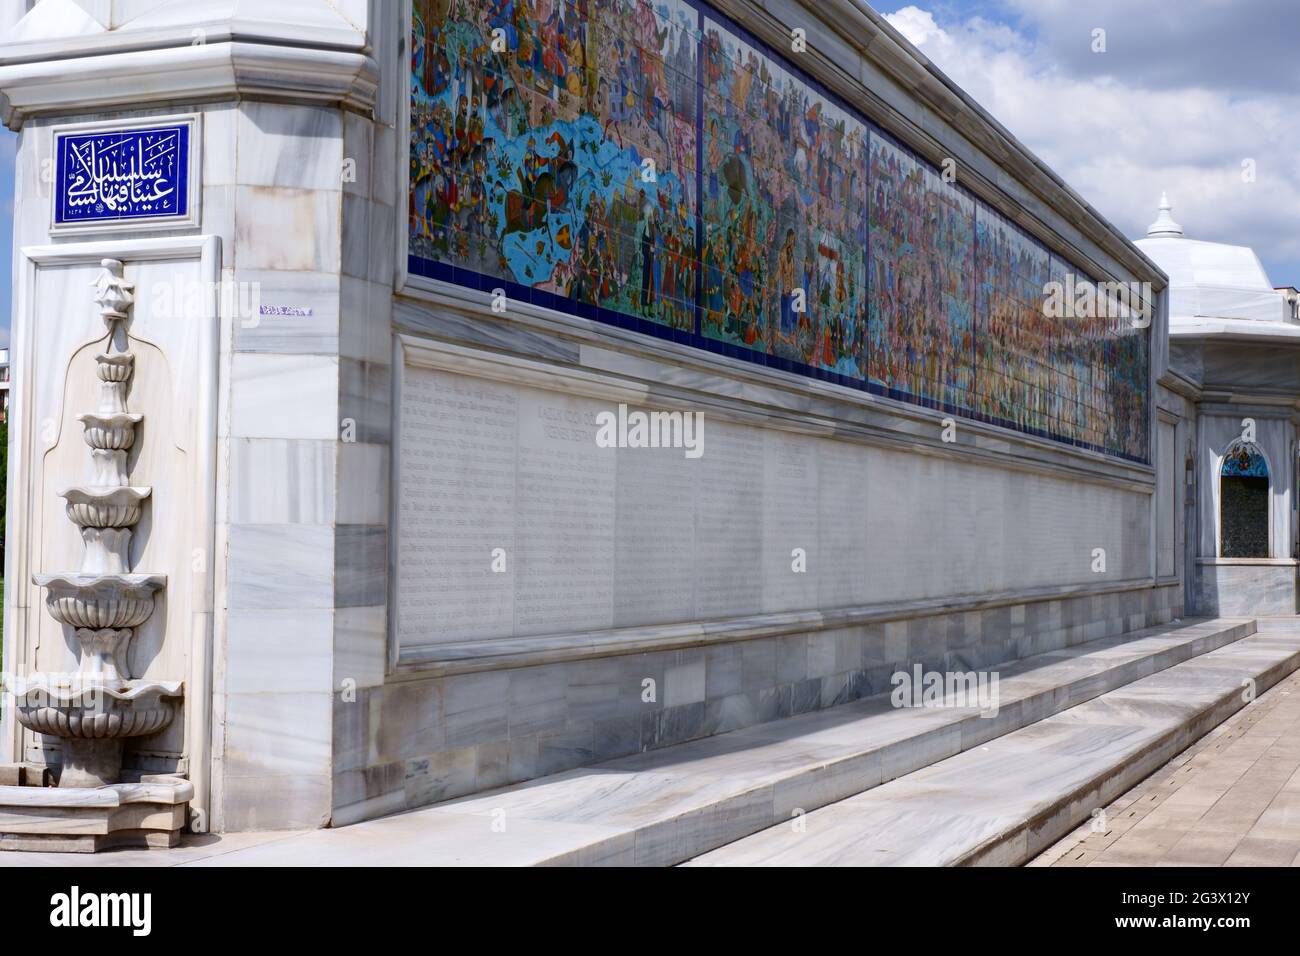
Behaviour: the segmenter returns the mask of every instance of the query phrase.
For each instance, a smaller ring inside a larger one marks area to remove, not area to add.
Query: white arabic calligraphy
[[[105,208],[111,212],[154,211],[154,204],[175,194],[176,184],[171,172],[179,145],[177,132],[169,132],[146,143],[146,136],[136,136],[129,140],[95,139],[71,144],[69,152],[76,165],[69,173],[69,183],[65,196],[68,205],[74,207],[93,206],[98,210]],[[159,212],[175,211],[164,206]]]

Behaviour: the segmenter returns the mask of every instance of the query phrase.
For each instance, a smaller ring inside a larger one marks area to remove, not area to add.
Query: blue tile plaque
[[[190,123],[152,127],[58,134],[56,148],[54,225],[127,223],[134,220],[184,220],[189,217]]]

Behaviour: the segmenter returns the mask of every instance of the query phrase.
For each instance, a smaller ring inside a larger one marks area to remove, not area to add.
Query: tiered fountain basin
[[[100,629],[105,628],[134,628],[145,622],[154,610],[154,593],[165,586],[167,576],[153,574],[72,572],[33,575],[34,584],[46,588],[46,605],[51,616],[60,623],[76,628]]]
[[[16,711],[19,721],[33,731],[61,738],[92,739],[137,737],[158,733],[170,723],[175,713],[173,699],[183,694],[183,682],[162,682],[139,680],[122,681],[114,685],[101,684],[96,680],[58,679],[43,676],[29,681],[20,688],[13,686]]]
[[[92,449],[105,450],[128,450],[134,442],[134,430],[144,417],[139,414],[120,412],[105,414],[87,413],[79,415],[78,419],[83,425],[85,441]]]
[[[109,845],[171,846],[176,844],[194,788],[179,775],[147,777],[123,769],[124,741],[160,733],[172,723],[183,691],[182,682],[132,678],[127,664],[128,647],[136,629],[153,616],[157,593],[167,585],[165,575],[134,573],[130,561],[131,538],[152,488],[131,485],[127,459],[145,415],[127,410],[127,399],[135,361],[125,329],[134,294],[120,260],[104,259],[95,298],[108,331],[106,351],[95,356],[100,399],[96,410],[78,415],[90,453],[90,483],[62,491],[67,513],[85,545],[79,570],[33,575],[32,582],[46,590],[46,606],[53,620],[71,630],[79,647],[78,671],[72,674],[38,673],[5,681],[18,722],[60,750],[56,773],[37,763],[0,765],[0,848],[95,851]]]
[[[143,503],[152,490],[148,488],[116,487],[109,488],[75,487],[66,490],[62,495],[66,501],[66,511],[70,520],[81,528],[125,528],[133,526],[139,519]]]
[[[133,375],[134,357],[133,353],[128,352],[99,353],[95,356],[97,377],[103,382],[128,382]]]
[[[34,582],[46,589],[47,610],[57,622],[72,627],[81,647],[81,670],[76,675],[33,675],[16,705],[19,722],[33,731],[62,738],[85,739],[121,738],[151,735],[167,727],[175,713],[171,699],[182,695],[182,682],[160,682],[126,678],[125,652],[135,629],[153,614],[155,593],[166,585],[165,575],[83,572],[35,575]]]
[[[93,852],[113,846],[167,847],[176,845],[185,822],[185,805],[192,796],[192,785],[176,775],[154,775],[122,780],[121,764],[125,740],[160,733],[174,720],[184,682],[129,679],[125,657],[134,628],[145,622],[154,611],[156,593],[166,585],[165,575],[79,572],[36,575],[33,581],[46,589],[47,608],[55,620],[72,628],[80,648],[80,671],[65,675],[40,673],[6,680],[18,721],[30,730],[59,740],[62,756],[53,787],[44,786],[48,777],[20,764],[0,767],[0,777],[27,786],[0,786],[0,849]],[[124,507],[138,507],[138,499],[128,495]]]

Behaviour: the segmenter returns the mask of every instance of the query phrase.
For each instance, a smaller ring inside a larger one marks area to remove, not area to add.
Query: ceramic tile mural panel
[[[971,197],[944,180],[936,170],[874,132],[870,141],[870,379],[905,399],[967,411],[973,408],[975,308],[974,258],[975,202]]]
[[[1112,334],[1105,340],[1111,347],[1111,353],[1103,357],[1101,364],[1108,378],[1104,395],[1110,403],[1106,437],[1097,447],[1114,450],[1129,458],[1146,461],[1148,457],[1148,421],[1149,337],[1147,329],[1136,329],[1128,318],[1112,321]],[[1152,315],[1153,305],[1145,303],[1145,315]]]
[[[861,381],[866,378],[866,125],[761,50],[706,16],[703,31],[703,251],[702,329],[704,336]]]
[[[651,6],[631,0],[602,3],[501,0],[415,0],[412,53],[411,254],[586,305],[602,307],[676,329],[693,329],[696,262],[695,169],[697,12],[671,0]]]
[[[1048,433],[1050,424],[1047,397],[1051,388],[1050,341],[1060,320],[1046,317],[1042,308],[1044,287],[1049,280],[1049,255],[1041,245],[998,214],[980,204],[976,219],[977,280],[980,306],[976,343],[976,411],[982,416],[1029,432]]]
[[[1103,355],[1101,341],[1106,332],[1108,321],[1095,315],[1056,318],[1050,346],[1051,355],[1049,364],[1053,371],[1049,425],[1052,432],[1096,444],[1103,442],[1105,433],[1103,427],[1105,372],[1099,365]],[[1073,270],[1070,264],[1053,255],[1049,264],[1050,281],[1066,285]]]
[[[1044,314],[1045,283],[1081,273],[902,147],[725,17],[691,0],[413,0],[408,267],[412,274],[455,282],[739,358],[1141,461],[1148,460],[1148,335],[1125,318],[1059,318]]]

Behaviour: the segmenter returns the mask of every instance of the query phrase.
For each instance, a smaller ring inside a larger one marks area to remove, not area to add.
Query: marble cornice
[[[231,17],[216,19],[198,19],[179,25],[158,26],[141,29],[129,24],[120,29],[85,35],[74,35],[0,44],[0,65],[10,65],[23,62],[52,61],[225,42],[245,42],[319,49],[333,49],[369,53],[365,32],[350,26],[303,25],[270,20]]]
[[[1194,562],[1200,566],[1272,566],[1292,568],[1300,564],[1300,560],[1292,558],[1234,558],[1212,557],[1197,557]]]
[[[1159,581],[1149,577],[1095,585],[1036,588],[946,599],[885,603],[810,611],[797,611],[558,634],[535,637],[514,637],[415,647],[401,651],[388,681],[397,682],[487,671],[697,647],[855,627],[879,623],[985,610],[1011,606],[1092,597],[1179,586],[1176,578]]]
[[[123,106],[146,108],[174,103],[240,98],[304,101],[334,104],[365,115],[373,109],[379,81],[377,64],[367,50],[230,39],[191,45],[188,31],[183,45],[127,50],[34,61],[9,55],[0,56],[0,121],[16,132],[30,117],[91,112]]]
[[[1300,326],[1292,326],[1281,323],[1264,323],[1253,320],[1211,320],[1192,326],[1176,326],[1171,324],[1170,338],[1184,343],[1230,342],[1236,344],[1256,344],[1274,349],[1278,346],[1300,349]]]
[[[1300,421],[1300,397],[1294,392],[1282,391],[1266,392],[1261,390],[1245,392],[1222,386],[1206,386],[1197,402],[1198,410],[1201,414],[1226,414],[1233,415],[1247,413],[1256,408],[1260,414],[1277,416],[1280,410],[1289,410],[1293,421]]]
[[[1195,401],[1201,397],[1202,391],[1201,386],[1188,376],[1171,367],[1167,367],[1157,381],[1159,385],[1163,386],[1181,397]]]

